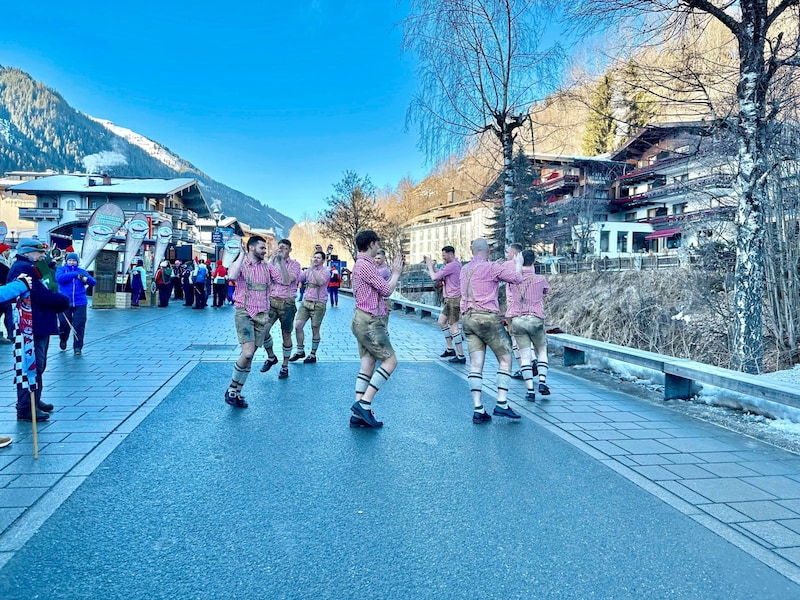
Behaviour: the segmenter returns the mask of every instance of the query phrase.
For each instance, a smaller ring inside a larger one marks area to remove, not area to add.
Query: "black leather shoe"
[[[289,362],[295,362],[306,357],[306,355],[304,351],[300,351],[296,353],[290,358],[289,357]]]
[[[50,414],[44,411],[36,410],[36,416],[37,422],[45,421],[50,418]],[[22,421],[32,421],[32,417],[30,412],[26,413],[21,413],[17,412],[17,420]]]
[[[261,372],[268,372],[274,365],[278,364],[278,358],[276,357],[271,359],[269,358],[266,360],[260,369]]]
[[[41,411],[48,412],[48,413],[53,411],[55,407],[51,404],[42,401],[38,401],[40,402],[37,402],[37,409]]]
[[[61,340],[59,344],[60,350],[64,351],[65,350],[67,349],[67,341],[65,340]]]
[[[456,353],[454,349],[446,349],[440,356],[441,358],[454,357],[456,356]]]

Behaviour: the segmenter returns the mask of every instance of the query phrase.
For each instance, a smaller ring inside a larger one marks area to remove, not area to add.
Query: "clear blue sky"
[[[399,23],[407,5],[390,0],[294,0],[286,2],[210,2],[203,0],[146,0],[115,2],[33,0],[3,3],[3,34],[0,38],[0,65],[18,67],[57,91],[77,110],[125,126],[168,147],[217,180],[253,196],[295,219],[318,213],[346,169],[370,176],[376,187],[394,186],[406,175],[419,180],[429,171],[417,146],[417,132],[404,132],[405,112],[415,88],[413,63],[401,53]]]

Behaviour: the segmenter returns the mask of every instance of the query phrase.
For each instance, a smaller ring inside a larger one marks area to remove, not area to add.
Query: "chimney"
[[[455,190],[456,189],[452,188],[451,189],[448,193],[448,204],[453,204],[455,199]]]
[[[102,185],[107,186],[107,185],[111,185],[111,180],[110,176],[106,173],[102,173]]]

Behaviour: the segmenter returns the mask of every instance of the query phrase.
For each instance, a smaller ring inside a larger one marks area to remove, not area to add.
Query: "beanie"
[[[18,243],[17,248],[17,254],[25,254],[33,252],[44,251],[48,251],[48,245],[41,240],[34,238],[21,238]]]
[[[9,245],[4,243],[0,243],[0,254],[10,249],[10,246]]]
[[[66,261],[70,260],[74,260],[79,262],[79,257],[77,253],[73,252],[68,252],[65,259]]]

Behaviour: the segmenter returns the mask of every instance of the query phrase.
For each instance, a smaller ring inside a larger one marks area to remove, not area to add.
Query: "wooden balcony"
[[[58,208],[19,208],[19,217],[21,220],[34,221],[59,221],[62,217],[62,209]]]

